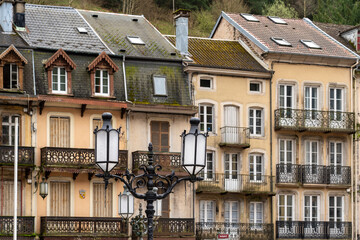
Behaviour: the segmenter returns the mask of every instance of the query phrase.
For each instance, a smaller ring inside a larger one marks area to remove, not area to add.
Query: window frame
[[[207,150],[206,153],[206,164],[204,169],[200,172],[200,176],[204,178],[204,181],[209,180],[213,180],[215,177],[215,158],[215,151]],[[211,155],[211,169],[209,169],[209,164],[208,166],[209,161],[208,156]],[[211,177],[207,176],[209,175],[209,172],[211,172]]]
[[[258,183],[264,182],[263,175],[264,177],[265,168],[264,155],[263,153],[259,153],[253,152],[254,153],[249,153],[249,176],[250,182],[260,182]],[[260,164],[261,171],[259,172],[257,168],[259,164],[258,165],[257,159],[259,156],[261,161]],[[259,174],[260,172],[260,180],[259,178]]]
[[[15,89],[19,89],[19,66],[15,63],[8,63],[4,64],[4,70],[7,64],[8,66],[9,64],[9,77],[8,75],[9,81],[9,88],[5,88],[5,75],[4,77],[5,71],[3,73],[3,83],[4,89],[14,90]],[[13,87],[13,72],[14,74],[13,68],[16,67],[16,87]]]
[[[199,88],[205,90],[209,90],[214,89],[214,87],[213,78],[204,77],[200,77],[199,80]],[[201,86],[201,81],[208,81],[210,82],[210,86],[209,87]]]
[[[295,139],[285,138],[280,138],[278,143],[279,145],[279,149],[278,147],[279,154],[278,163],[281,164],[289,164],[288,161],[288,154],[290,151],[291,160],[291,164],[295,164],[296,152]],[[283,157],[284,155],[284,160],[282,163],[281,158],[282,153],[283,152],[284,152]],[[291,150],[288,149],[288,145],[289,141],[291,144]],[[284,142],[283,147],[284,145],[284,147],[283,151],[282,151],[281,147],[282,143],[280,142]]]
[[[306,210],[305,210],[307,207],[311,209],[315,207],[312,205],[312,198],[316,197],[317,199],[316,212],[317,216],[316,217],[316,221],[320,221],[320,196],[318,195],[304,195],[304,199],[303,206],[304,206],[303,213],[303,217],[304,221],[307,221],[306,218],[310,218],[310,220],[311,222],[314,217],[315,216],[312,216],[313,211],[309,210],[310,216],[308,217],[305,216],[306,212]],[[306,206],[306,197],[310,197],[309,203],[311,204],[308,206]]]
[[[154,96],[166,96],[168,95],[167,84],[167,80],[166,76],[156,75],[154,75],[153,78],[153,84]],[[164,92],[158,92],[159,88],[157,84],[159,84],[163,85]],[[162,78],[164,82],[157,82],[161,80],[162,80]]]
[[[1,120],[1,127],[0,131],[1,135],[0,144],[2,145],[11,146],[15,146],[11,144],[12,142],[15,138],[15,136],[13,140],[13,135],[16,133],[12,134],[12,130],[13,126],[15,131],[15,121],[13,122],[12,123],[12,118],[14,117],[18,117],[19,119],[18,124],[18,145],[21,146],[21,116],[20,114],[2,113],[0,117],[1,117],[0,122]],[[3,139],[3,128],[4,126],[8,126],[8,133],[9,140],[8,138],[8,143],[4,144]],[[9,121],[4,124],[3,118],[5,117],[3,116],[8,116]]]
[[[97,96],[110,96],[110,77],[109,70],[107,69],[95,69],[94,82],[94,95]],[[107,73],[107,93],[104,93],[104,71],[108,72]],[[96,79],[98,78],[100,83],[99,84],[100,92],[96,92],[96,86],[97,88]],[[100,72],[100,76],[98,77],[96,76],[98,71]]]
[[[248,112],[249,114],[248,120],[249,120],[250,137],[263,137],[264,135],[264,110],[263,108],[255,107],[250,107]],[[260,111],[261,115],[260,118],[261,124],[260,129],[261,129],[259,134],[257,133],[256,132],[256,128],[259,127],[256,123],[256,120],[259,118],[257,117],[256,116],[256,111]],[[254,112],[253,115],[253,117],[251,117],[251,113],[252,111]],[[251,118],[253,118],[253,121],[251,121]],[[253,122],[253,125],[251,125],[251,122]]]
[[[153,145],[154,151],[157,151],[158,146],[159,147],[159,151],[157,152],[170,152],[170,142],[171,128],[170,121],[164,120],[151,120],[149,124],[150,126],[150,141],[151,141]],[[162,135],[164,134],[167,133],[168,138],[168,145],[166,146],[164,145],[163,147],[162,142]],[[159,134],[159,146],[153,139],[153,134],[155,134],[155,133]],[[152,124],[154,123],[158,123],[159,125],[159,130],[158,132],[154,131],[153,130]],[[162,131],[162,125],[163,123],[167,123],[168,125],[168,132]],[[168,150],[167,151],[163,151],[162,149],[164,148]]]
[[[67,94],[68,92],[68,82],[67,77],[68,79],[66,68],[62,66],[55,66],[52,70],[52,79],[51,77],[52,82],[51,89],[52,89],[52,93],[63,94]],[[63,91],[59,90],[61,89],[61,77],[60,72],[61,74],[61,69],[64,69],[65,73],[64,75],[65,77],[65,90]],[[54,69],[57,69],[57,84],[58,90],[54,90],[53,85],[54,87]]]
[[[275,42],[277,45],[282,46],[288,47],[292,47],[292,44],[283,38],[275,37],[271,37],[271,40]]]
[[[251,226],[251,230],[261,229],[264,222],[264,204],[263,202],[255,201],[251,201],[249,204],[249,224],[254,226]],[[256,219],[257,211],[257,205],[260,205],[262,210],[261,211],[261,222],[257,222],[257,217]],[[251,207],[253,204],[253,208],[254,212],[253,215],[253,219],[251,219]],[[261,224],[261,226],[256,226],[259,224]]]
[[[280,221],[295,221],[295,194],[280,193],[277,198],[278,202],[277,201],[278,216],[278,220]],[[282,218],[280,215],[280,207],[283,207],[284,209],[284,215]],[[288,214],[289,206],[291,207],[291,220],[289,220]],[[280,197],[284,197],[284,205],[280,205]],[[288,196],[291,196],[291,204],[288,203]]]
[[[239,223],[240,215],[240,205],[238,201],[229,200],[231,201],[225,200],[224,203],[224,222],[228,224],[232,224],[235,223],[235,224]],[[233,207],[235,204],[237,207],[236,215],[237,213],[236,219],[234,219],[233,212],[234,214]],[[229,209],[228,211],[227,209],[227,204]],[[227,218],[227,211],[229,215]],[[231,208],[231,212],[230,210]]]
[[[344,207],[345,199],[344,201],[344,196],[335,195],[331,195],[329,196],[328,213],[328,221],[331,222],[338,222],[337,218],[338,219],[336,208],[337,210],[338,208],[337,203],[339,198],[341,198],[341,220],[339,222],[343,222],[345,218],[344,215],[345,211]],[[334,210],[334,217],[333,217],[335,221],[331,221],[331,217],[330,215],[331,209],[330,202],[331,204],[330,198],[334,198],[334,202],[336,204],[333,206]]]
[[[249,92],[252,93],[262,93],[262,82],[256,81],[250,81],[249,84]],[[259,86],[259,90],[257,91],[251,90],[251,85],[254,84],[258,84]]]
[[[211,222],[209,223],[215,222],[216,218],[216,201],[212,200],[199,200],[199,218],[200,222],[204,223]],[[211,211],[212,211],[213,218],[211,219],[208,218],[208,211],[209,211],[208,207],[208,203],[212,203],[212,207]],[[202,206],[204,206],[204,213],[200,213],[202,212]],[[208,221],[211,220],[213,221]],[[202,216],[203,214],[203,218]]]
[[[214,104],[208,103],[199,103],[199,108],[200,126],[200,131],[203,132],[210,132],[215,133],[215,118],[214,114],[215,108]],[[211,114],[209,114],[207,113],[208,111],[207,107],[211,107],[212,111]],[[209,119],[206,117],[210,116],[211,115],[211,122],[210,124],[207,120],[205,121],[205,119]],[[208,125],[211,125],[211,131],[205,131],[208,130]],[[204,115],[203,118],[204,119],[202,122],[201,120],[201,116]],[[201,108],[205,109],[204,110],[203,113],[201,113]],[[202,128],[203,126],[203,130],[201,130]]]

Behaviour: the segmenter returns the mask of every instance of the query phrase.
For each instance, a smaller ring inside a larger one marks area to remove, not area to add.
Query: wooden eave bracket
[[[93,172],[89,172],[88,175],[88,180],[91,181],[92,177],[96,174]]]
[[[25,171],[25,179],[28,179],[28,177],[30,173],[30,168],[26,168]]]
[[[40,101],[39,106],[39,114],[42,115],[42,112],[45,105],[45,101]]]
[[[77,177],[79,174],[80,173],[73,173],[73,177],[72,177],[74,181],[75,181]]]
[[[121,108],[121,118],[122,120],[126,112],[126,108]]]
[[[46,180],[48,179],[51,173],[51,171],[50,170],[46,170],[44,175]]]
[[[84,115],[84,113],[86,109],[87,104],[82,104],[81,107],[81,117],[85,116]]]
[[[31,108],[32,110],[32,105],[33,101],[31,100],[29,101],[28,102],[27,110],[26,114],[30,116],[32,115],[32,111]]]

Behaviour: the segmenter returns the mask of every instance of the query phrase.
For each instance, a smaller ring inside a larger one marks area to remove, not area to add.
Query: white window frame
[[[19,68],[17,64],[13,63],[9,63],[10,68],[9,71],[10,76],[8,76],[9,78],[9,88],[5,88],[8,89],[18,89],[19,87]],[[13,87],[13,73],[15,73],[16,71],[16,87],[17,88]],[[14,67],[17,70],[15,71],[14,72]],[[5,80],[4,78],[3,81]],[[1,77],[3,77],[2,75]]]
[[[213,104],[204,103],[200,103],[199,106],[199,112],[200,120],[202,115],[203,115],[204,122],[200,122],[200,131],[205,132],[210,132],[215,133],[215,124],[214,120],[215,120],[214,114],[215,108]],[[211,107],[212,109],[211,117],[212,121],[212,123],[207,122],[207,116],[211,114],[208,114],[207,112],[207,107]],[[212,127],[211,131],[208,131],[208,125],[212,125]],[[201,113],[201,108],[203,108],[203,113]],[[201,130],[202,124],[203,126],[203,130]]]
[[[238,201],[225,201],[224,204],[224,219],[225,223],[238,223],[239,221],[240,205]],[[236,206],[236,215],[234,218],[234,206]],[[231,212],[230,210],[231,208]]]
[[[328,218],[330,222],[343,222],[344,220],[344,196],[329,195],[329,209]],[[340,206],[341,212],[341,219],[337,216],[337,212],[336,210],[340,208],[337,205],[339,198],[341,202],[341,208]],[[334,208],[334,213],[333,220],[331,220],[330,212],[331,208]],[[334,198],[334,206],[331,206],[330,203],[330,198]]]
[[[313,41],[311,40],[300,40],[306,47],[314,49],[321,49],[321,47]]]
[[[272,40],[277,44],[280,46],[292,47],[292,44],[288,42],[288,41],[283,38],[273,37],[271,37],[271,41]]]
[[[52,88],[52,92],[55,93],[66,94],[67,92],[67,82],[68,84],[67,76],[67,72],[65,68],[63,67],[54,67],[52,71],[51,72]],[[61,69],[64,69],[65,83],[65,90],[63,91],[59,90],[61,89],[61,74],[60,76]],[[56,81],[57,90],[54,89],[54,69],[57,69],[57,83]]]
[[[310,219],[311,222],[314,217],[312,213],[312,209],[311,208],[312,208],[316,207],[312,205],[312,198],[317,198],[316,213],[317,215],[315,221],[320,221],[320,196],[318,195],[304,195],[304,211],[303,213],[304,217],[304,221],[309,221],[309,220],[306,219]],[[305,216],[306,212],[305,208],[310,208],[309,214],[310,212],[310,216],[308,217]],[[309,200],[310,205],[308,206],[306,206],[306,198],[309,197],[310,202]]]
[[[294,221],[295,219],[295,195],[293,194],[288,194],[282,193],[278,195],[278,220],[281,221]],[[280,207],[283,207],[284,209],[284,216],[280,216]],[[284,205],[281,205],[280,202],[280,198],[284,197]],[[291,208],[291,217],[287,216],[289,215],[288,212],[289,208]],[[290,195],[292,199],[290,203],[289,204],[288,198]],[[289,219],[290,218],[292,219]]]
[[[316,140],[305,140],[305,164],[308,165],[319,165],[320,153],[320,141]],[[315,144],[316,142],[316,152],[313,151],[313,144]],[[314,163],[313,154],[315,153],[316,155],[316,163]]]
[[[211,223],[216,221],[216,213],[215,209],[216,207],[216,202],[212,200],[200,200],[199,203],[199,216],[200,222],[209,222]],[[211,211],[213,216],[213,219],[209,218],[208,213],[210,211]],[[203,210],[203,214],[202,212]]]
[[[250,153],[249,156],[249,172],[250,182],[262,182],[264,181],[263,177],[264,173],[264,154],[258,153]],[[256,161],[260,158],[261,161],[260,164]],[[260,172],[259,172],[257,168],[259,165],[261,170]],[[260,173],[260,178],[259,179],[259,175]]]
[[[209,90],[214,89],[214,82],[213,78],[205,77],[200,77],[199,80],[199,87],[200,89]],[[201,82],[202,80],[206,80],[210,82],[210,87],[207,87],[201,86]]]
[[[288,155],[290,152],[291,160],[291,164],[294,164],[295,160],[296,152],[295,144],[295,140],[291,139],[287,139],[286,138],[282,139],[279,139],[279,159],[278,163],[281,164],[288,164],[289,161],[288,160],[289,155]],[[284,157],[283,161],[281,160],[282,156],[282,152]],[[288,145],[290,142],[291,149],[288,149],[289,145]],[[284,147],[282,150],[282,146]]]
[[[205,181],[207,180],[211,180],[215,178],[215,152],[210,150],[207,150],[206,155],[206,163],[205,168],[201,171],[200,175],[205,178],[204,179]],[[209,160],[208,156],[211,155],[212,168],[210,170],[208,167]],[[211,177],[208,176],[210,171],[211,171]]]
[[[262,93],[263,89],[262,91],[262,82],[256,81],[250,81],[249,84],[249,92],[252,93]],[[259,90],[257,91],[251,90],[251,84],[258,84],[259,88]]]
[[[345,110],[345,89],[342,87],[330,87],[329,90],[329,111],[334,112],[334,114],[344,112]],[[337,102],[338,99],[336,97],[336,91],[339,91],[337,90],[341,90],[341,98],[340,105],[341,109],[337,109],[339,105]],[[332,99],[331,95],[331,91],[333,90],[334,92],[334,96]],[[333,100],[333,103],[334,107],[331,107],[331,103]],[[334,119],[337,120],[337,119],[338,118]]]
[[[329,166],[343,166],[344,157],[344,142],[340,141],[336,141],[330,140],[329,143]],[[340,152],[338,151],[337,146],[337,145],[341,144],[341,148]],[[340,157],[341,160],[340,165],[337,161],[337,157]],[[331,161],[332,155],[334,155],[334,161],[332,164],[332,159]],[[334,146],[333,152],[331,148],[331,147],[332,143]]]
[[[97,96],[109,96],[110,94],[110,79],[109,70],[107,69],[97,69],[95,70],[94,81],[94,94]],[[99,76],[100,83],[99,88],[100,86],[100,92],[96,92],[96,78],[97,80],[96,73],[98,70],[100,73],[100,78]],[[107,92],[104,92],[104,71],[108,72],[107,73],[107,90],[108,88]]]
[[[294,109],[295,107],[295,95],[294,97],[295,92],[294,90],[295,86],[292,84],[285,84],[281,83],[283,84],[279,84],[279,108],[284,109]],[[291,87],[291,96],[288,96],[287,93],[287,88],[290,87]],[[291,105],[291,107],[288,107],[288,98],[291,97],[290,101]],[[282,96],[281,92],[281,88],[284,87],[284,93]],[[284,103],[282,107],[281,98],[284,98]]]
[[[255,137],[264,136],[264,110],[261,108],[254,107],[250,107],[249,110],[249,120],[250,136]],[[258,112],[259,110],[261,114],[260,118],[261,126],[259,126],[255,123],[257,122],[258,118],[256,115],[257,110]],[[260,127],[260,134],[256,133],[256,129],[259,127]],[[253,118],[253,123],[251,127],[251,119],[252,118]],[[252,117],[251,117],[251,111],[252,113]]]
[[[262,202],[250,202],[249,207],[249,222],[251,226],[249,227],[253,230],[260,229],[262,229],[262,225],[264,221],[264,203]],[[258,209],[257,205],[258,206],[261,206],[261,219],[257,219]],[[251,208],[253,208],[253,214],[251,214]]]
[[[166,77],[164,76],[153,76],[153,81],[154,95],[159,96],[167,96],[167,84]]]
[[[12,142],[14,141],[13,136],[15,139],[15,118],[14,120],[11,118],[16,117],[19,119],[18,124],[18,143],[20,147],[20,139],[21,139],[20,135],[21,135],[20,131],[21,119],[21,115],[17,114],[3,114],[0,116],[1,118],[1,129],[4,126],[8,127],[9,135],[9,142],[7,143],[3,143],[1,138],[1,144],[4,145],[13,146]],[[3,122],[3,120],[2,120],[4,116],[7,116],[9,120],[8,122]],[[2,136],[1,137],[2,139]]]
[[[319,93],[320,95],[320,87],[316,86],[305,86],[304,89],[304,109],[307,110],[319,110],[319,106],[320,106],[319,102],[320,98]],[[316,101],[316,105],[315,107],[313,106],[312,105],[314,98]],[[316,99],[313,95],[313,93],[316,88]],[[309,96],[307,96],[307,89],[309,89]]]

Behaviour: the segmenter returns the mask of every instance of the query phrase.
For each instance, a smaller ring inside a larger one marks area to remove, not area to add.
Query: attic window
[[[128,39],[132,44],[145,45],[144,41],[139,37],[135,36],[127,36]]]
[[[313,41],[311,40],[300,40],[303,44],[309,48],[317,49],[321,49],[321,47]]]
[[[166,84],[166,78],[162,76],[155,76],[153,77],[154,91],[154,95],[166,96],[167,95]]]
[[[272,21],[277,24],[282,24],[286,25],[288,23],[282,19],[283,18],[272,16],[268,16],[268,18]]]
[[[81,27],[77,27],[78,32],[82,34],[86,34],[89,32],[85,29],[87,28]]]
[[[289,42],[282,38],[271,37],[271,41],[272,40],[276,43],[281,46],[287,46],[291,47],[292,46]]]
[[[259,22],[259,21],[256,17],[251,14],[243,13],[239,14],[248,21],[255,22]]]

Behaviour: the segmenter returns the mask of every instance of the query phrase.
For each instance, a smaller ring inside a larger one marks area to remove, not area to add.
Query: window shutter
[[[70,216],[70,182],[57,182],[51,181],[50,184],[50,216]]]
[[[113,186],[112,188],[112,183],[109,183],[105,193],[105,184],[103,183],[94,183],[93,186],[93,216],[96,217],[112,217],[112,192]]]
[[[169,122],[152,121],[150,125],[151,125],[151,143],[152,141],[154,151],[168,152],[169,150]]]
[[[66,148],[70,147],[70,118],[68,117],[50,117],[50,147],[61,147]]]
[[[1,216],[13,216],[14,204],[13,206],[14,200],[14,184],[13,180],[5,180],[1,181],[1,192],[0,196],[1,202]],[[17,212],[18,216],[22,216],[21,205],[22,201],[21,196],[22,189],[21,188],[21,183],[22,182],[18,181],[18,191],[17,198],[18,200],[17,205]]]

